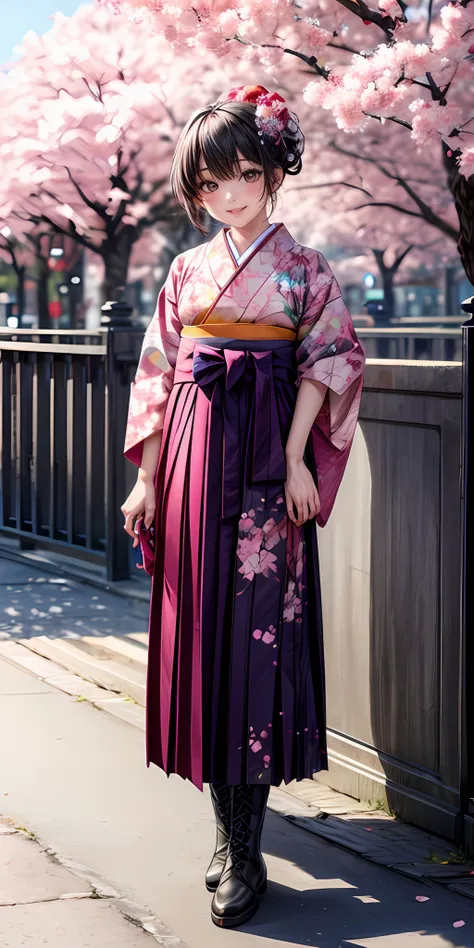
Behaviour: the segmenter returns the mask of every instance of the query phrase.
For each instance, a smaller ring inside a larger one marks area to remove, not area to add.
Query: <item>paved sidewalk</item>
[[[144,761],[144,687],[147,651],[147,603],[132,596],[125,598],[62,571],[60,565],[0,556],[0,814],[33,833],[64,867],[93,866],[95,871],[79,869],[87,885],[69,883],[50,903],[62,903],[48,921],[48,906],[33,885],[32,907],[21,911],[33,935],[13,931],[19,917],[14,905],[0,907],[0,948],[53,944],[63,913],[76,912],[77,948],[110,948],[100,933],[104,918],[115,945],[146,944],[144,931],[137,933],[116,910],[132,898],[138,918],[155,926],[154,940],[171,948],[212,948],[237,935],[216,929],[209,921],[209,899],[201,880],[213,845],[213,823],[209,799],[178,778],[167,779],[157,768],[146,769]],[[270,892],[256,920],[237,934],[244,948],[263,936],[280,945],[290,943],[328,948],[350,945],[371,948],[403,948],[452,946],[474,948],[474,904],[460,894],[473,896],[474,870],[446,843],[310,780],[272,791],[264,838],[271,880]],[[5,871],[5,854],[10,847],[30,845],[31,839],[3,832],[0,847],[0,878],[11,875],[12,859]],[[63,896],[89,890],[98,884],[106,894],[107,909],[89,894],[80,899]],[[27,888],[18,874],[19,891],[9,890],[2,902],[16,901]]]
[[[72,864],[70,869],[50,851],[41,846],[33,834],[22,828],[15,827],[13,821],[0,818],[0,945],[4,948],[47,945],[51,948],[115,948],[152,948],[158,943],[178,948],[179,941],[147,911],[125,899],[111,887],[104,885],[89,869]]]
[[[225,932],[213,926],[209,916],[210,897],[202,882],[215,837],[209,793],[201,794],[187,782],[144,766],[143,735],[139,729],[73,698],[0,659],[0,720],[9,724],[2,727],[0,775],[0,815],[33,834],[54,857],[45,878],[37,861],[42,857],[35,844],[21,836],[3,837],[0,852],[3,902],[32,901],[30,906],[0,906],[0,948],[39,948],[44,945],[78,948],[125,948],[146,945],[144,930],[131,930],[117,911],[127,899],[136,904],[139,918],[153,918],[155,942],[169,948],[220,948],[238,938],[241,948],[304,946],[315,948],[474,948],[474,904],[467,898],[421,880],[414,880],[373,864],[297,828],[270,810],[265,821],[263,845],[269,873],[269,890],[256,917],[238,931]],[[80,878],[72,879],[58,867],[70,869],[72,859]],[[20,844],[24,852],[7,852],[7,847]],[[104,901],[90,898],[94,886]],[[22,878],[26,853],[28,876]]]
[[[87,702],[134,725],[143,732],[145,727],[145,702],[148,602],[135,597],[136,586],[124,584],[130,594],[125,598],[108,590],[106,584],[91,585],[89,571],[77,582],[63,556],[54,563],[41,552],[20,555],[10,550],[0,552],[0,657],[33,674],[48,686],[62,691],[77,701]],[[270,798],[272,807],[306,831],[328,840],[377,864],[388,866],[405,875],[435,882],[474,899],[474,862],[467,862],[453,846],[437,837],[392,819],[384,812],[335,792],[314,780],[306,780],[281,789]],[[147,583],[139,582],[141,593],[149,587]],[[64,564],[68,569],[68,575],[63,574]]]

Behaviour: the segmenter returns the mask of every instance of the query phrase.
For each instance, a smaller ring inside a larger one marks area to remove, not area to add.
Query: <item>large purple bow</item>
[[[221,349],[199,343],[195,348],[193,359],[193,378],[212,402],[218,380],[224,376],[226,385],[222,387],[222,400],[224,424],[222,518],[241,514],[240,459],[240,431],[238,402],[232,389],[243,376],[252,360],[255,370],[255,406],[252,439],[253,450],[251,482],[284,481],[286,477],[286,462],[281,437],[281,432],[274,385],[273,360],[274,352],[270,350],[260,351]]]

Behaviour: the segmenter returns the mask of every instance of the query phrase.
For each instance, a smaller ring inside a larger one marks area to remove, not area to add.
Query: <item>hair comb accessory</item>
[[[290,114],[282,96],[276,92],[270,93],[261,85],[236,87],[230,91],[218,101],[234,101],[249,102],[256,105],[255,121],[261,135],[265,134],[274,139],[278,144],[281,140],[281,134],[290,119]]]
[[[247,102],[256,106],[255,119],[262,145],[264,145],[265,139],[270,139],[276,147],[282,145],[286,153],[286,161],[291,164],[298,158],[300,159],[304,149],[304,137],[301,131],[297,117],[289,111],[284,98],[278,92],[270,92],[264,87],[260,85],[248,85],[233,88],[226,93],[220,96],[217,102],[222,103],[232,101]]]

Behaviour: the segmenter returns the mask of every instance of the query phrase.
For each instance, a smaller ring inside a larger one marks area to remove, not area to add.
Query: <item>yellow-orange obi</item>
[[[184,337],[196,338],[217,337],[254,340],[258,339],[267,340],[283,339],[292,341],[296,339],[296,331],[288,328],[261,323],[212,323],[205,323],[205,325],[184,325],[179,334]]]

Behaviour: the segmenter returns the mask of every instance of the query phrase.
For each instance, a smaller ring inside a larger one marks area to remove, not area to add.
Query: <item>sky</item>
[[[21,41],[25,33],[31,29],[38,33],[45,33],[51,26],[50,15],[58,10],[66,15],[73,14],[80,4],[80,0],[0,0],[0,19],[1,23],[0,38],[0,66],[10,58],[13,47]]]

